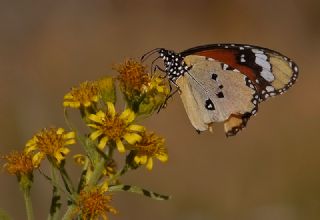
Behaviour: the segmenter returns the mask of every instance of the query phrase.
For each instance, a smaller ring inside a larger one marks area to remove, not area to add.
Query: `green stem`
[[[57,169],[51,162],[51,169],[53,186],[53,194],[51,203],[50,212],[48,219],[51,220],[58,220],[61,207],[60,198],[61,200],[60,192],[59,188],[55,186],[58,185],[57,176]]]
[[[64,183],[67,190],[70,194],[73,194],[75,190],[72,182],[64,166],[61,166],[59,170]]]
[[[33,212],[32,203],[30,195],[30,188],[25,188],[27,189],[23,189],[23,191],[25,203],[27,215],[27,219],[30,220],[34,220],[34,216]]]
[[[67,210],[65,214],[62,219],[63,220],[72,220],[75,216],[75,212],[76,206],[74,205],[70,205]]]
[[[98,162],[94,168],[94,170],[88,181],[88,186],[91,187],[97,184],[97,183],[100,178],[104,168],[105,160],[102,156],[99,162]]]
[[[126,165],[119,171],[108,180],[108,184],[113,184],[113,182],[117,180],[117,179],[123,175],[128,171],[132,169],[130,167],[128,164],[124,164]]]

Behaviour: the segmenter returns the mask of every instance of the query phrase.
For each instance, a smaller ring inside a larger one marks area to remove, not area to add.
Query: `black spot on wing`
[[[215,107],[211,99],[207,99],[205,102],[205,108],[208,110],[215,110]]]
[[[220,92],[216,94],[218,98],[224,98],[224,96],[223,92],[220,91]]]
[[[216,80],[218,76],[217,74],[213,73],[211,76],[212,79],[216,81]]]

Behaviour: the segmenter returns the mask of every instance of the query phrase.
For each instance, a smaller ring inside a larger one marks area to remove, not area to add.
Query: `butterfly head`
[[[185,64],[184,59],[185,58],[180,55],[182,54],[176,53],[176,52],[164,49],[160,49],[159,51],[160,57],[161,58],[163,59],[164,63],[165,70],[168,75],[169,80],[174,81],[176,81],[179,77],[184,75],[184,74],[188,69],[189,67]]]

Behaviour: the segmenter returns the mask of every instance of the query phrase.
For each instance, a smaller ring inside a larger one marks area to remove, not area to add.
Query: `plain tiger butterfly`
[[[224,122],[224,128],[227,136],[232,136],[237,134],[241,129],[245,127],[250,117],[258,112],[258,104],[270,97],[284,93],[296,82],[298,75],[298,66],[289,58],[278,52],[269,49],[251,45],[233,44],[213,44],[200,46],[188,49],[179,53],[169,50],[161,48],[157,48],[149,52],[142,57],[142,60],[154,54],[159,54],[153,63],[161,57],[164,63],[164,69],[157,67],[164,72],[170,83],[177,87],[186,111],[192,125],[198,132],[208,130],[212,131],[213,122]]]

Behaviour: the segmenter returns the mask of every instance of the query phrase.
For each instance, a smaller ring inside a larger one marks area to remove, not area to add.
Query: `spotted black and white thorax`
[[[165,61],[164,62],[165,71],[168,75],[169,80],[173,82],[175,82],[179,77],[184,75],[184,74],[191,68],[186,65],[182,56],[178,53],[176,53],[173,51],[162,49],[160,49],[159,53],[161,58]]]

